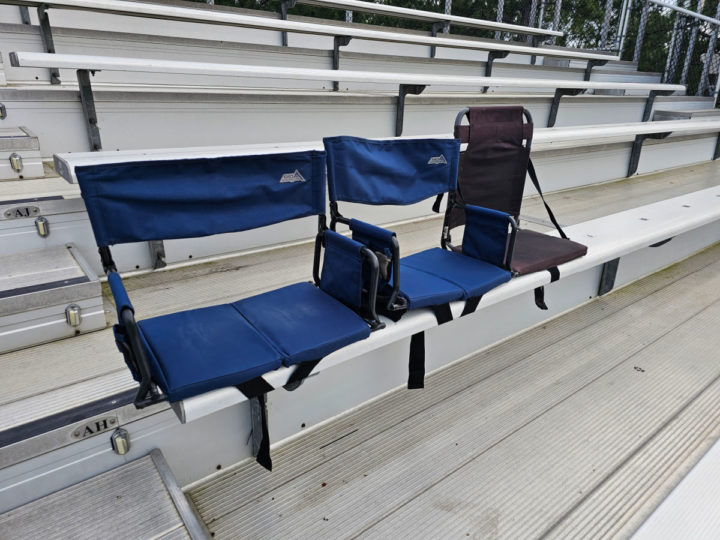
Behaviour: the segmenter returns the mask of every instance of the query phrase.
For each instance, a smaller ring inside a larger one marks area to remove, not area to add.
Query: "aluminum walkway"
[[[274,448],[274,473],[267,473],[252,462],[245,462],[191,488],[188,494],[216,539],[288,537],[301,538],[444,538],[629,537],[720,435],[720,333],[720,244],[678,264],[465,359],[428,377],[424,391],[396,390]]]

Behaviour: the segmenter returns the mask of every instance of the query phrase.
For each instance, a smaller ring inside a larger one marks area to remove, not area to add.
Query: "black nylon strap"
[[[560,274],[559,270],[555,265],[554,267],[548,268],[548,270],[551,276],[551,282],[554,282],[559,280],[560,278]]]
[[[567,235],[566,235],[557,221],[551,209],[545,200],[544,196],[540,187],[536,172],[533,164],[531,159],[528,162],[528,172],[535,188],[542,200],[551,221],[555,226],[559,233],[562,238],[568,239]]]
[[[439,213],[442,200],[444,196],[444,193],[441,193],[437,195],[435,202],[434,202],[432,207],[432,211],[436,213]]]
[[[453,320],[452,311],[451,311],[449,303],[432,306],[431,307],[439,326],[440,325]]]
[[[425,360],[425,353],[424,332],[418,332],[411,337],[410,347],[409,362],[408,389],[417,389],[424,388]]]
[[[462,313],[461,317],[471,314],[475,312],[482,298],[482,295],[478,295],[480,296],[471,297],[467,300]]]
[[[261,377],[257,377],[255,378],[240,384],[235,387],[249,399],[262,395],[275,389],[268,382]]]
[[[297,365],[295,369],[288,379],[286,384],[282,387],[289,391],[292,391],[298,388],[322,359],[313,360],[304,362]]]
[[[252,432],[252,442],[253,454],[259,464],[268,470],[272,471],[272,462],[270,454],[270,450],[267,409],[266,402],[266,393],[273,390],[273,387],[260,376],[235,386],[250,400]]]
[[[544,286],[539,286],[534,291],[535,303],[538,308],[542,310],[548,310],[547,306],[544,299]]]

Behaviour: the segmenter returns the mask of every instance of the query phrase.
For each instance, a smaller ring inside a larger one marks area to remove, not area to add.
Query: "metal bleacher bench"
[[[521,88],[534,87],[552,89],[554,93],[547,121],[548,128],[554,126],[561,97],[567,95],[577,95],[588,90],[615,90],[648,92],[642,121],[649,120],[655,96],[685,91],[685,86],[676,84],[636,83],[485,77],[412,74],[340,70],[332,70],[208,63],[130,58],[21,52],[10,52],[10,63],[15,67],[49,68],[54,67],[76,70],[84,113],[92,150],[102,149],[90,77],[91,73],[104,70],[114,71],[234,76],[251,78],[329,81],[366,82],[386,83],[398,86],[395,135],[401,136],[403,128],[405,99],[408,94],[420,94],[428,85],[442,85],[479,88],[498,87]]]
[[[0,4],[37,8],[46,52],[55,54],[48,9],[76,10],[195,23],[221,25],[283,32],[283,44],[287,43],[287,32],[332,37],[334,41],[333,52],[333,69],[339,69],[340,47],[347,45],[352,38],[365,40],[429,46],[433,55],[436,47],[483,51],[488,52],[484,76],[491,76],[493,60],[505,57],[510,53],[530,56],[532,64],[538,56],[588,61],[584,78],[589,81],[593,67],[603,65],[610,61],[618,60],[619,57],[601,53],[593,53],[557,48],[545,48],[513,44],[509,42],[493,42],[420,35],[389,31],[364,29],[356,26],[335,26],[327,24],[292,21],[220,11],[136,2],[125,2],[114,0],[0,0]],[[50,65],[52,84],[60,84],[58,68]],[[526,28],[523,33],[535,33],[537,29]]]
[[[597,267],[604,267],[633,252],[665,243],[671,238],[720,220],[720,187],[707,189],[564,228],[569,236],[583,242],[588,248],[586,256],[559,265],[560,283],[572,276]],[[237,166],[238,153],[225,150],[221,153],[209,151],[205,157],[190,153],[136,153],[134,159],[126,153],[68,154],[56,157],[56,162],[64,163],[64,170],[80,180],[86,202],[94,196],[94,183],[131,186],[134,191],[148,184],[149,193],[182,206],[184,197],[213,197],[211,186],[219,186],[240,170]],[[319,289],[309,284],[301,284],[308,295],[320,296],[341,313],[354,320],[358,334],[344,344],[326,348],[312,358],[324,357],[315,371],[320,371],[416,335],[438,325],[437,315],[428,309],[413,309],[396,322],[384,319],[385,327],[370,334],[370,325],[334,297],[335,288],[324,282],[324,268]],[[176,394],[173,407],[182,422],[188,422],[248,399],[252,400],[275,388],[298,383],[297,370],[286,351],[258,369],[261,379],[253,388],[225,382],[203,387],[201,391]],[[247,163],[263,164],[270,178],[253,184],[258,187],[264,183],[277,189],[308,189],[316,179],[301,166],[283,183],[285,161],[277,157],[313,154],[310,148],[295,153],[287,146],[280,155],[267,148],[246,148]],[[482,295],[481,309],[503,302],[549,284],[553,278],[546,272],[536,272],[514,278]],[[93,223],[100,246],[117,241],[111,234],[122,233],[126,241],[139,239],[136,233],[127,233],[127,222],[133,223],[130,215],[96,208],[98,224]],[[180,221],[181,231],[176,229],[178,222],[168,218],[168,213],[149,213],[146,218],[173,235],[190,232],[186,227],[198,227],[196,235],[221,231],[216,222],[212,225],[205,216],[217,216],[217,209],[205,213],[203,205],[196,205],[201,219]],[[265,302],[262,295],[221,307],[226,311],[234,309],[246,317],[262,316],[263,310],[274,312],[282,308],[271,300],[278,292],[272,291]],[[177,330],[175,318],[180,322],[194,317],[195,310],[138,322],[142,330],[152,332],[151,324],[162,325],[165,331],[171,329],[178,343],[193,338]],[[116,273],[110,281],[119,311],[119,320],[134,326],[134,312]],[[250,226],[243,212],[248,206],[237,207],[230,196],[221,202],[231,204],[224,209],[246,226]],[[449,316],[456,319],[467,310],[467,298],[461,296],[449,302]],[[289,207],[283,204],[279,209],[264,205],[263,210],[273,211],[273,219],[290,219],[298,213],[288,213]],[[614,274],[603,271],[599,290],[601,294],[612,290]],[[358,249],[352,240],[324,231],[328,237]],[[191,353],[173,344],[168,350],[182,356]],[[345,283],[358,283],[347,277],[354,272],[344,268]],[[160,203],[143,197],[141,204],[156,206]],[[107,268],[112,271],[112,262],[106,253],[103,258]],[[306,215],[321,212],[320,206],[314,206]],[[325,264],[333,260],[332,253],[326,252]],[[236,186],[252,189],[243,182],[234,182]],[[442,160],[429,160],[442,167]],[[447,162],[453,158],[442,151]],[[203,358],[215,358],[203,351]],[[307,334],[315,339],[314,329]],[[300,327],[300,321],[295,320],[296,329]],[[262,332],[273,332],[272,326]],[[272,334],[271,343],[279,337]],[[202,372],[204,378],[207,374],[207,366]],[[163,346],[159,341],[153,347]]]

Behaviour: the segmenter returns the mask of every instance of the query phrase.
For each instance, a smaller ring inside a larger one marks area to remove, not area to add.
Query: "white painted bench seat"
[[[611,260],[629,255],[671,238],[700,229],[720,220],[720,186],[711,188],[592,220],[565,228],[568,235],[588,246],[588,255],[559,266],[560,280],[554,286],[561,286],[564,279],[599,267]],[[430,310],[409,311],[397,324],[385,319],[386,328],[373,334],[366,340],[352,344],[326,357],[316,368],[316,373],[380,349],[400,340],[406,340],[414,334],[437,326],[437,321]],[[240,392],[233,388],[224,388],[174,404],[174,410],[182,422],[189,422],[246,400]],[[551,275],[547,272],[540,272],[515,278],[484,295],[477,311],[531,292],[538,287],[551,284]],[[287,380],[292,370],[285,368],[264,375],[265,379],[275,388],[281,387]],[[462,312],[465,302],[456,302],[450,305],[456,319]],[[598,290],[588,290],[587,298],[594,297]],[[713,233],[714,242],[720,241],[720,235]],[[529,300],[526,309],[536,309]],[[644,273],[658,269],[649,267]],[[672,263],[668,259],[662,266]]]
[[[34,7],[46,6],[51,9],[70,9],[187,22],[222,25],[333,37],[340,36],[376,41],[483,51],[496,51],[535,56],[545,56],[571,59],[609,61],[619,60],[619,57],[606,54],[556,48],[542,48],[507,43],[478,41],[454,38],[425,36],[396,32],[373,30],[355,27],[335,26],[325,24],[283,20],[234,13],[137,2],[120,2],[113,0],[0,0],[0,4]]]
[[[310,5],[369,13],[392,16],[399,18],[425,21],[450,23],[457,26],[529,35],[546,36],[560,36],[564,34],[559,31],[498,22],[448,14],[408,8],[379,3],[360,0],[298,0],[298,4]]]
[[[268,143],[248,145],[159,149],[66,153],[59,153],[54,156],[55,169],[67,182],[76,184],[75,167],[108,163],[174,159],[273,153],[279,151],[304,151],[314,149],[319,150],[323,148],[322,140],[304,142]],[[720,132],[720,119],[708,117],[690,120],[677,120],[657,122],[637,122],[633,123],[545,128],[535,128],[533,138],[533,148],[561,148],[591,146],[610,140],[614,142],[631,141],[638,135],[671,132],[675,134],[706,133]],[[451,138],[451,134],[436,134],[422,137]]]

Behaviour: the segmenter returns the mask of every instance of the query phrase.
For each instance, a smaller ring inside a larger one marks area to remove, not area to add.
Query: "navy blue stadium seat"
[[[342,136],[323,139],[328,158],[328,180],[331,214],[331,229],[339,222],[347,224],[352,232],[352,237],[374,251],[381,266],[378,291],[379,310],[395,321],[409,309],[430,307],[440,325],[453,319],[449,303],[458,300],[466,300],[463,315],[474,311],[484,293],[511,279],[509,266],[517,227],[514,219],[506,213],[465,204],[460,210],[468,215],[463,253],[455,253],[442,237],[442,245],[401,259],[397,239],[393,232],[353,219],[347,219],[340,212],[338,202],[349,202],[373,205],[408,205],[449,192],[450,204],[455,204],[460,146],[459,140],[450,139],[412,139],[372,140]],[[421,388],[424,384],[424,334],[420,332],[411,338],[408,388]]]
[[[363,244],[327,229],[325,225],[325,152],[312,151],[266,155],[105,164],[77,168],[76,173],[118,312],[118,324],[113,328],[117,343],[135,379],[141,384],[134,403],[138,408],[166,399],[172,402],[224,387],[237,386],[262,412],[261,425],[252,427],[262,431],[262,443],[255,450],[258,461],[270,469],[264,394],[273,388],[260,376],[283,366],[296,366],[285,387],[293,390],[323,357],[351,343],[367,338],[372,330],[383,327],[374,311],[379,269],[376,255]],[[307,216],[319,216],[319,232],[316,241],[312,283],[299,283],[230,303],[135,321],[135,311],[115,267],[109,247],[114,244],[180,238],[188,238],[243,231]]]
[[[506,262],[511,252],[515,235],[509,234],[509,227],[514,226],[514,220],[506,213],[470,206],[464,208],[468,215],[467,238],[472,238],[463,254],[440,248],[435,248],[400,259],[393,232],[353,219],[345,219],[339,212],[338,201],[377,205],[407,205],[447,192],[453,193],[456,188],[460,145],[456,139],[435,139],[372,140],[343,136],[326,138],[324,142],[328,157],[328,181],[333,223],[340,221],[348,224],[355,239],[389,260],[388,275],[380,279],[379,294],[384,313],[391,316],[404,310],[441,305],[453,301],[477,297],[512,278]]]

